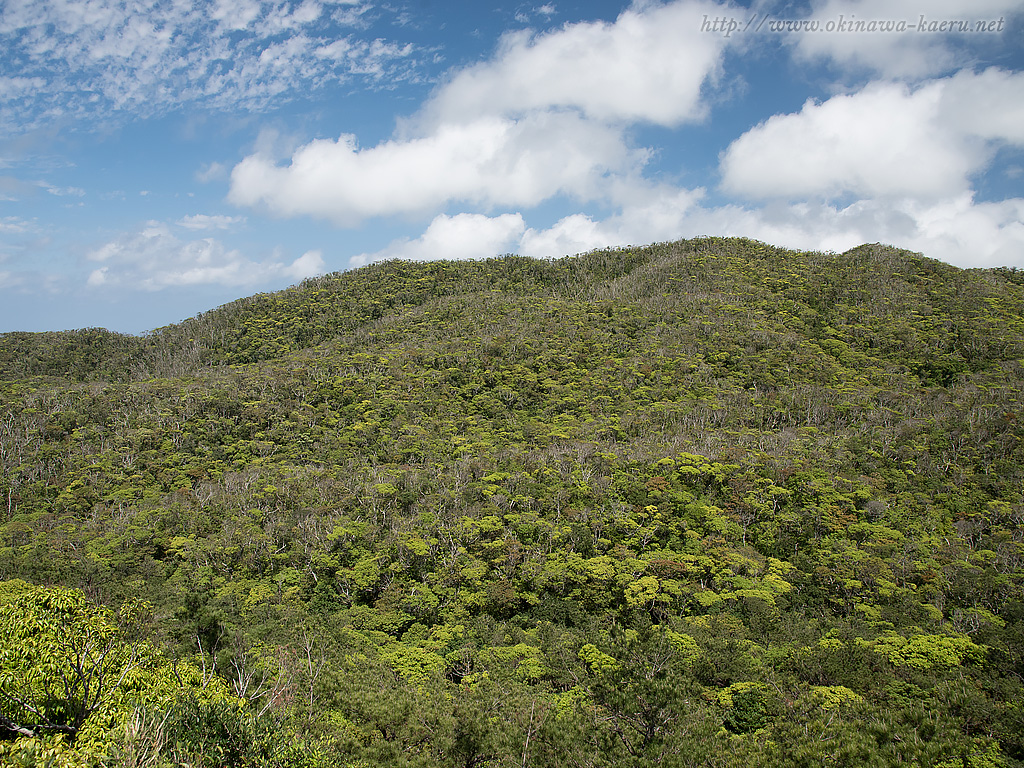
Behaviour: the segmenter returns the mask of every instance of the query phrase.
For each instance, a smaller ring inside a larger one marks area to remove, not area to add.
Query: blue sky
[[[708,234],[746,236],[789,247],[841,251],[864,242],[891,243],[964,267],[1024,265],[1024,7],[1022,0],[811,0],[807,2],[568,2],[488,4],[431,0],[214,0],[0,0],[0,331],[101,327],[142,333],[252,293],[277,290],[317,274],[350,269],[384,258],[477,258],[506,253],[545,257]]]

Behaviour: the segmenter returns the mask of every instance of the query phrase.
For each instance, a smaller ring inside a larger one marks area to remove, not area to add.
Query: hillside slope
[[[153,607],[145,633],[166,655],[218,673],[248,704],[208,731],[177,732],[178,757],[164,749],[166,766],[210,752],[214,739],[227,739],[246,765],[546,765],[1024,765],[1024,428],[1021,424],[1024,288],[1009,271],[964,271],[897,249],[869,244],[842,254],[798,253],[747,240],[703,238],[544,262],[512,257],[476,262],[385,263],[240,301],[138,339],[95,331],[0,338],[0,578],[81,588],[91,600],[112,605],[143,597]],[[164,702],[166,723],[187,722],[186,713]],[[130,736],[103,737],[122,750]]]

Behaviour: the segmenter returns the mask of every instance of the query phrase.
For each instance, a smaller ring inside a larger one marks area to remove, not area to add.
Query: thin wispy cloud
[[[144,228],[106,243],[88,253],[87,258],[93,265],[86,282],[87,287],[93,289],[115,289],[129,286],[136,290],[150,291],[212,284],[230,287],[252,287],[274,277],[283,277],[296,281],[322,273],[325,269],[320,251],[309,251],[289,262],[276,257],[256,262],[212,237],[184,241],[178,238],[164,222],[148,222]]]
[[[226,230],[245,222],[245,217],[234,216],[216,215],[195,214],[184,217],[176,222],[178,226],[191,230]]]
[[[20,234],[25,233],[34,228],[32,224],[16,216],[9,216],[0,218],[0,233],[13,233]]]
[[[391,82],[409,76],[412,45],[363,36],[358,27],[359,14],[350,6],[306,0],[280,3],[257,0],[219,0],[213,3],[124,2],[120,0],[29,0],[4,5],[0,14],[0,45],[7,50],[0,69],[0,128],[7,131],[26,130],[52,121],[83,121],[119,113],[142,119],[187,105],[213,110],[241,109],[259,111],[287,99],[354,79]]]

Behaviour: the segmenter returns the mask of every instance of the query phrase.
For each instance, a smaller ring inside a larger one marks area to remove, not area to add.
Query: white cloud
[[[907,241],[910,248],[924,252],[929,256],[963,267],[992,266],[1013,266],[1024,267],[1024,198],[1016,198],[995,202],[976,203],[970,195],[966,194],[929,206],[923,205],[916,201],[906,202],[907,213],[915,219],[916,230]]]
[[[525,231],[518,250],[521,254],[538,258],[554,258],[601,248],[677,239],[687,234],[690,226],[689,218],[705,194],[702,189],[690,190],[653,186],[646,189],[636,188],[628,198],[629,202],[616,214],[602,220],[596,220],[586,214],[573,214],[565,217],[548,229],[540,230],[531,228]]]
[[[311,277],[322,274],[326,271],[326,265],[324,261],[320,250],[310,250],[287,265],[282,268],[282,273],[291,278],[298,281]]]
[[[976,203],[969,192],[946,200],[927,202],[910,199],[895,201],[859,201],[846,207],[800,204],[777,209],[769,208],[738,215],[734,211],[727,219],[745,223],[748,235],[774,243],[795,247],[841,251],[865,242],[882,242],[920,252],[927,256],[963,267],[1024,266],[1024,199],[1012,199],[994,203]],[[729,234],[741,234],[733,228]]]
[[[324,272],[325,267],[320,251],[310,251],[289,263],[277,258],[256,262],[211,237],[184,242],[175,237],[168,226],[161,222],[150,222],[139,231],[126,234],[97,248],[88,254],[87,259],[101,265],[92,270],[86,283],[91,288],[110,287],[156,291],[168,288],[214,284],[223,286],[249,288],[284,277],[299,280]]]
[[[376,261],[395,258],[422,261],[445,259],[454,260],[492,257],[507,252],[516,245],[525,228],[522,216],[518,214],[503,214],[492,218],[481,214],[461,213],[454,216],[442,215],[435,217],[423,234],[415,240],[403,239],[394,241],[382,250],[371,254],[365,253],[352,257],[349,266],[354,268]]]
[[[57,187],[46,182],[35,182],[40,188],[44,189],[49,193],[55,196],[74,196],[81,197],[85,195],[85,191],[77,187]]]
[[[196,172],[195,177],[199,182],[204,183],[226,179],[229,177],[229,172],[226,166],[217,162],[211,162],[210,164],[205,165]]]
[[[554,258],[588,251],[602,247],[612,247],[625,244],[617,228],[610,222],[599,222],[582,212],[564,217],[549,228],[544,230],[529,229],[524,235],[517,250],[518,253],[535,258]]]
[[[299,94],[355,78],[392,83],[411,75],[412,46],[353,34],[344,17],[326,12],[325,6],[314,0],[220,0],[215,3],[125,3],[121,0],[25,0],[0,6],[0,48],[9,62],[17,62],[18,76],[0,75],[0,129],[18,133],[61,119],[109,120],[118,110],[147,118],[186,104],[220,110],[236,107],[258,111]],[[340,56],[322,55],[331,40]]]
[[[0,76],[0,100],[7,101],[27,95],[46,86],[46,82],[43,78],[37,77],[15,77]]]
[[[758,208],[729,205],[713,208],[694,208],[681,218],[681,230],[689,236],[703,234],[747,236],[785,247],[829,251],[842,251],[866,242],[881,242],[920,252],[927,256],[963,267],[1024,266],[1024,199],[1013,199],[995,203],[977,203],[969,192],[943,200],[923,201],[913,199],[891,200],[862,200],[843,206],[824,203],[774,203]]]
[[[799,59],[810,60],[825,58],[846,69],[872,72],[888,78],[918,78],[946,73],[968,59],[972,48],[993,46],[999,39],[999,34],[989,32],[929,31],[931,22],[962,21],[972,25],[979,21],[1008,21],[1011,15],[1021,13],[1020,0],[900,0],[899,4],[888,0],[815,0],[812,4],[813,10],[805,20],[818,23],[823,30],[827,23],[885,21],[902,22],[915,28],[902,32],[849,31],[819,32],[796,31],[789,36]],[[920,31],[922,18],[926,23]]]
[[[588,201],[602,196],[602,181],[610,174],[628,173],[642,165],[646,154],[629,150],[619,129],[584,119],[572,112],[537,113],[517,120],[489,116],[466,124],[444,124],[432,135],[404,141],[390,140],[368,149],[359,149],[353,136],[342,136],[338,141],[318,140],[297,149],[287,166],[278,166],[267,155],[255,154],[244,159],[232,172],[229,200],[237,205],[262,206],[279,215],[314,215],[345,225],[354,225],[366,217],[436,210],[451,201],[483,205],[533,206],[558,193]]]
[[[897,83],[874,83],[855,94],[835,96],[823,103],[807,102],[799,113],[775,116],[746,132],[723,152],[721,167],[724,190],[750,198],[857,197],[915,197],[931,201],[967,193],[971,187],[971,176],[986,167],[996,143],[1024,144],[1024,76],[992,69],[980,74],[963,72],[951,78],[930,81],[915,90]]]
[[[977,74],[967,70],[941,82],[943,90],[939,121],[949,129],[960,135],[1024,146],[1024,72],[1013,73],[994,67]]]
[[[491,217],[480,214],[463,213],[452,216],[442,214],[434,218],[420,238],[396,240],[380,251],[353,256],[348,265],[353,268],[376,261],[395,258],[414,260],[485,258],[510,252],[537,258],[556,258],[599,248],[674,239],[684,236],[690,223],[688,217],[703,195],[702,191],[676,190],[657,188],[619,213],[603,220],[596,220],[586,214],[572,214],[561,219],[547,229],[528,228],[521,213],[508,213]]]
[[[720,5],[700,2],[677,2],[664,5],[638,5],[623,12],[614,23],[600,21],[569,24],[559,30],[538,35],[528,30],[505,35],[493,60],[459,71],[426,105],[422,119],[434,124],[475,119],[480,114],[515,114],[554,108],[574,108],[597,120],[654,123],[668,126],[701,119],[706,113],[701,91],[707,80],[717,72],[727,39],[700,31],[702,15],[721,11]]]
[[[994,203],[976,202],[969,193],[933,202],[914,200],[862,200],[842,207],[824,202],[772,203],[756,208],[733,204],[706,206],[703,190],[654,188],[615,214],[601,220],[582,213],[568,215],[546,229],[529,227],[521,213],[489,217],[474,213],[437,216],[419,238],[397,240],[381,251],[361,254],[351,259],[350,268],[391,257],[418,260],[490,257],[507,251],[537,258],[556,258],[599,248],[634,245],[706,235],[743,236],[790,248],[840,252],[866,242],[883,242],[912,250],[963,267],[1024,266],[1024,199],[1017,198]]]
[[[197,214],[184,217],[176,222],[178,226],[192,230],[206,230],[215,229],[224,230],[246,221],[245,217],[233,217],[222,215],[211,215]]]
[[[521,9],[516,12],[514,16],[515,21],[522,24],[528,24],[532,15],[540,16],[546,19],[556,15],[556,9],[554,5],[550,4],[546,4],[541,6],[530,9]]]
[[[245,30],[260,17],[262,3],[257,0],[216,0],[210,14],[210,18],[220,23],[224,28],[232,30]]]
[[[334,9],[331,14],[331,18],[340,25],[347,27],[360,28],[364,28],[369,26],[369,21],[367,20],[368,12],[373,8],[373,4],[369,2],[362,2],[359,0],[343,0],[338,4],[346,7]],[[404,18],[400,13],[398,19]]]
[[[36,229],[31,223],[19,217],[14,216],[0,217],[0,233],[23,234]]]

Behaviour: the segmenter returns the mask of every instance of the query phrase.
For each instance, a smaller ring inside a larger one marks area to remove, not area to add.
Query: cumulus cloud
[[[324,272],[325,265],[320,251],[309,251],[290,263],[276,258],[256,262],[211,237],[183,242],[173,235],[167,223],[149,222],[141,231],[126,234],[91,251],[86,258],[98,265],[89,274],[86,285],[91,288],[114,287],[158,291],[168,288],[207,285],[250,288],[283,276],[296,281]]]
[[[798,114],[777,115],[744,133],[723,152],[721,167],[724,190],[749,198],[855,197],[913,197],[932,201],[969,192],[972,175],[985,167],[999,143],[1024,145],[1024,74],[991,69],[980,74],[964,71],[951,78],[930,81],[915,89],[896,83],[872,83],[857,93],[834,96],[823,103],[808,101]]]
[[[845,205],[806,202],[768,205],[758,208],[747,208],[736,205],[696,211],[691,221],[697,227],[690,231],[752,237],[787,247],[840,252],[866,242],[881,242],[916,251],[961,267],[1024,266],[1024,199],[1012,199],[995,203],[977,202],[969,192],[943,200],[925,201],[909,198],[894,200],[861,200]]]
[[[394,241],[384,249],[375,253],[365,253],[352,257],[349,267],[357,267],[376,261],[396,258],[420,261],[441,260],[457,260],[492,257],[507,252],[517,244],[525,228],[521,214],[504,214],[494,217],[479,214],[461,213],[453,216],[441,215],[435,217],[421,236],[415,239],[402,239]]]
[[[694,191],[653,188],[619,213],[602,220],[580,213],[564,217],[547,229],[529,228],[520,213],[491,216],[480,214],[462,213],[452,216],[444,214],[435,217],[420,237],[396,240],[380,251],[360,254],[350,260],[349,267],[357,267],[376,261],[395,258],[422,261],[441,259],[489,258],[509,251],[536,258],[554,258],[606,247],[672,239],[683,236],[688,225],[688,217],[703,196],[703,190]]]
[[[1000,42],[1000,32],[974,32],[976,22],[997,22],[1003,18],[1002,31],[1006,31],[1010,18],[1021,11],[1020,0],[902,0],[897,5],[888,0],[812,0],[812,12],[804,20],[818,24],[822,30],[828,24],[880,21],[902,22],[914,28],[903,32],[855,31],[816,32],[796,31],[788,36],[797,56],[804,60],[829,60],[844,70],[867,71],[886,78],[920,78],[947,73],[971,56],[971,50],[979,46],[992,47]],[[956,22],[955,31],[935,26],[944,21]],[[971,25],[971,31],[958,31],[960,21]]]
[[[678,2],[665,5],[636,6],[623,12],[614,23],[600,21],[569,24],[556,31],[538,34],[528,30],[505,35],[493,60],[461,70],[431,98],[421,119],[438,123],[468,120],[480,114],[519,114],[539,109],[573,108],[596,120],[642,122],[670,125],[701,119],[707,110],[701,94],[707,80],[717,72],[726,40],[723,36],[702,32],[700,22],[704,14],[720,12],[722,7],[712,3]]]
[[[689,234],[692,226],[689,218],[699,207],[705,191],[652,186],[644,190],[637,187],[627,203],[616,213],[603,219],[596,219],[581,213],[566,216],[547,229],[527,228],[520,242],[519,253],[538,258],[554,258],[601,248],[676,239]]]
[[[772,202],[756,208],[737,204],[708,205],[703,190],[653,188],[611,216],[598,218],[582,213],[570,214],[546,228],[529,227],[521,214],[508,214],[492,217],[475,214],[436,217],[421,237],[396,241],[383,250],[352,257],[351,268],[390,257],[423,260],[442,258],[483,258],[510,251],[537,258],[556,258],[599,248],[624,246],[705,235],[744,236],[790,248],[840,252],[868,241],[898,245],[965,268],[1024,265],[1024,199],[1017,198],[996,202],[977,202],[970,193],[930,202],[907,198],[896,200],[860,200],[844,206],[826,202]]]
[[[750,200],[766,201],[761,209],[732,205],[699,213],[697,219],[706,222],[706,232],[748,235],[781,245],[840,251],[861,243],[879,241],[899,245],[963,267],[1024,266],[1024,200],[977,201],[973,185],[976,176],[987,169],[1000,146],[1024,147],[1024,74],[993,68],[980,72],[963,70],[950,77],[922,81],[915,86],[887,81],[870,83],[858,92],[835,96],[822,103],[808,102],[799,113],[777,115],[746,132],[729,146],[721,157],[722,189]]]
[[[284,265],[280,268],[282,273],[293,280],[300,281],[310,277],[322,274],[326,271],[326,267],[321,250],[309,250],[289,264]]]
[[[354,136],[342,136],[338,141],[316,140],[298,149],[285,166],[277,165],[269,156],[257,153],[244,159],[232,171],[229,200],[237,205],[263,206],[275,214],[289,216],[304,214],[326,218],[342,225],[354,225],[366,217],[433,211],[452,201],[482,205],[534,206],[558,193],[590,201],[604,193],[601,181],[611,174],[624,174],[642,165],[646,154],[629,149],[619,129],[585,119],[573,112],[543,112],[517,119],[486,117],[467,123],[443,124],[431,135],[409,140],[390,140],[368,149],[359,148]]]
[[[942,90],[939,120],[949,130],[959,135],[1016,145],[1024,145],[1024,73],[1019,72],[1013,73],[994,67],[977,74],[968,70],[940,82]]]
[[[976,202],[970,192],[944,200],[927,202],[911,199],[895,201],[862,200],[845,207],[803,204],[752,211],[747,216],[753,236],[773,242],[798,247],[840,251],[865,242],[883,242],[916,251],[961,267],[1024,266],[1024,199],[1011,199],[994,203]]]
[[[371,82],[400,80],[411,75],[412,45],[362,37],[351,30],[350,19],[317,0],[219,0],[213,3],[127,3],[117,0],[97,0],[87,3],[64,0],[26,0],[0,6],[0,48],[9,62],[17,62],[17,76],[0,73],[0,127],[9,132],[29,130],[57,119],[108,119],[119,110],[130,111],[133,116],[149,117],[186,104],[217,109],[240,107],[250,111],[261,110],[299,94],[355,78]]]

